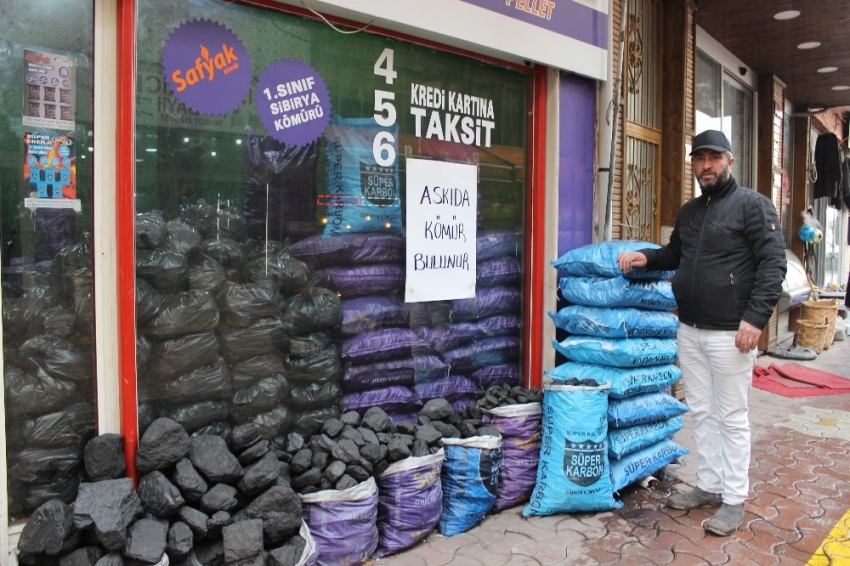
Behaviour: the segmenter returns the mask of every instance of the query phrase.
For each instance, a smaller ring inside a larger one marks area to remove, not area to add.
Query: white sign
[[[405,302],[418,302],[470,298],[475,297],[476,270],[477,196],[477,166],[464,164],[408,158],[406,164],[406,270]]]
[[[280,2],[377,26],[518,63],[529,61],[576,73],[597,80],[608,80],[608,55],[611,27],[607,0],[404,0],[277,0]]]
[[[81,199],[67,199],[45,198],[24,198],[24,207],[31,210],[51,208],[52,209],[71,209],[77,212],[81,212]]]

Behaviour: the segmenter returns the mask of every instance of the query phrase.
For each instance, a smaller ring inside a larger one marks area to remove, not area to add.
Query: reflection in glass
[[[5,386],[6,463],[9,504],[8,517],[13,521],[26,518],[42,503],[54,497],[71,504],[84,471],[82,458],[84,443],[95,434],[93,343],[92,261],[92,163],[87,148],[92,145],[92,81],[93,3],[77,0],[44,3],[10,0],[4,2],[0,16],[0,66],[4,79],[0,84],[0,185],[2,240],[3,377]]]
[[[195,0],[177,3],[139,1],[136,239],[139,409],[140,431],[157,416],[173,417],[192,433],[224,434],[238,424],[257,423],[266,439],[284,443],[287,432],[316,433],[329,417],[379,405],[396,420],[410,418],[428,397],[445,396],[462,408],[487,385],[520,382],[521,292],[525,205],[529,75],[370,34],[341,34],[325,24],[282,13],[222,3]],[[203,17],[225,24],[245,45],[256,78],[280,59],[295,59],[315,69],[330,91],[330,122],[318,140],[291,146],[266,131],[254,101],[272,92],[252,92],[233,112],[207,117],[187,110],[164,85],[160,64],[162,47],[175,26],[161,26],[159,21],[180,22]],[[408,157],[473,164],[477,169],[477,291],[474,299],[406,303],[404,299],[406,229],[405,166]],[[488,143],[446,138],[449,92],[480,98],[455,111],[459,132],[462,116],[495,122]],[[445,94],[446,104],[434,119],[431,107],[411,103],[417,84]],[[492,102],[492,117],[472,107]],[[396,75],[390,82],[387,49]]]

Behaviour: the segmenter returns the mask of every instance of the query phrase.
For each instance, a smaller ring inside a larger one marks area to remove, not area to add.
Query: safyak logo
[[[200,56],[195,59],[194,66],[184,71],[178,69],[172,73],[172,80],[177,86],[176,91],[181,92],[189,86],[195,85],[202,80],[214,81],[217,73],[226,75],[239,68],[239,59],[234,53],[234,46],[222,44],[219,52],[213,55],[206,46],[200,44]]]
[[[587,487],[595,483],[602,477],[604,470],[605,444],[591,441],[592,440],[578,441],[572,441],[567,439],[565,443],[563,471],[566,477],[573,483],[582,487]]]
[[[193,20],[181,24],[169,37],[163,49],[162,62],[165,77],[174,95],[186,107],[174,111],[179,114],[185,114],[187,109],[206,115],[220,115],[233,111],[245,100],[251,85],[252,75],[250,58],[244,46],[236,34],[222,24],[208,20]],[[181,115],[174,118],[181,119],[185,118],[191,123],[192,118]]]

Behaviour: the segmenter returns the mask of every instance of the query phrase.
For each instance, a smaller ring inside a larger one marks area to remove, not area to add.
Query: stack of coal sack
[[[84,459],[88,482],[81,483],[76,500],[70,507],[55,498],[38,507],[23,530],[17,546],[20,565],[105,566],[160,564],[183,566],[237,564],[247,566],[295,566],[314,543],[303,524],[301,501],[289,484],[289,466],[260,434],[257,424],[238,425],[226,439],[211,435],[189,436],[185,429],[172,419],[160,418],[151,423],[140,439],[136,460],[140,479],[137,491],[131,479],[126,478],[122,438],[115,434],[101,434],[86,445]]]

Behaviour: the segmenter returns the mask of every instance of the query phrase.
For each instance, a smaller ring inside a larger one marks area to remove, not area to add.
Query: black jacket
[[[779,298],[786,271],[785,247],[775,207],[767,198],[750,189],[739,187],[733,177],[709,195],[704,194],[686,203],[678,213],[669,244],[660,248],[640,250],[646,255],[650,269],[677,269],[671,285],[677,302],[680,322],[699,328],[718,330],[737,330],[742,319],[759,328],[765,327]]]
[[[829,197],[831,206],[834,200],[838,198],[838,192],[841,179],[841,166],[842,162],[838,138],[835,134],[828,132],[818,136],[815,147],[814,158],[817,174],[817,179],[813,186],[813,198]]]

